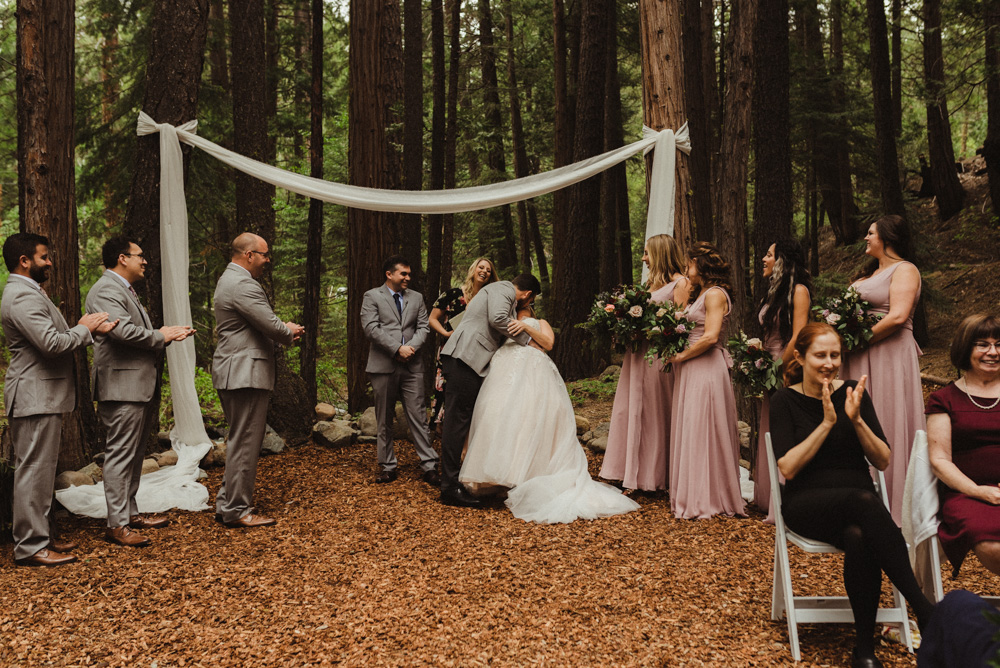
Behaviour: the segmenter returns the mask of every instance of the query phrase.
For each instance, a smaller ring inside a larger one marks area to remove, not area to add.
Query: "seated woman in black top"
[[[883,570],[913,608],[921,628],[928,622],[933,606],[920,590],[910,566],[905,541],[873,486],[868,461],[883,471],[889,464],[890,452],[870,398],[865,394],[866,375],[858,382],[836,380],[841,363],[841,341],[835,330],[825,323],[810,323],[800,331],[785,376],[785,387],[771,398],[770,423],[773,448],[780,472],[786,477],[781,511],[788,527],[800,535],[832,544],[844,551],[844,582],[855,619],[856,643],[852,656],[852,666],[875,667],[882,665],[874,655],[874,639]]]

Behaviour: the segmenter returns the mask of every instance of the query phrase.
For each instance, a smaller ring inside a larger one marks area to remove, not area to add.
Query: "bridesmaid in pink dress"
[[[803,249],[797,241],[789,239],[778,241],[771,245],[763,258],[762,276],[769,281],[768,292],[758,316],[764,332],[764,346],[774,359],[782,359],[784,370],[793,357],[794,343],[799,332],[808,322],[811,302],[811,283]],[[762,510],[768,513],[765,522],[774,524],[773,508],[770,503],[770,481],[767,470],[765,435],[769,430],[770,394],[766,392],[761,402],[761,413],[759,423],[754,494],[755,504]]]
[[[926,428],[918,356],[922,354],[913,336],[912,320],[921,290],[921,278],[918,270],[910,261],[910,228],[902,217],[890,214],[872,224],[866,236],[866,253],[873,258],[853,283],[862,298],[870,302],[872,311],[885,315],[873,328],[874,335],[867,348],[853,351],[845,357],[840,374],[845,380],[858,380],[863,374],[869,377],[869,391],[892,452],[890,465],[885,473],[892,515],[897,524],[901,524],[903,492],[909,457],[915,433]]]
[[[663,363],[658,360],[651,365],[644,357],[648,346],[644,345],[639,351],[627,353],[624,358],[615,397],[607,446],[600,474],[601,478],[622,482],[623,489],[653,491],[666,489],[673,372],[663,372]],[[649,271],[646,284],[651,291],[651,304],[682,304],[686,302],[690,284],[683,274],[686,262],[678,243],[670,235],[655,235],[647,240],[642,259]]]
[[[686,309],[686,316],[696,324],[686,349],[666,362],[674,363],[675,375],[669,459],[670,503],[675,517],[686,519],[708,518],[718,514],[744,515],[744,502],[741,495],[739,468],[739,445],[735,400],[729,372],[732,362],[723,344],[723,337],[731,307],[728,264],[711,244],[699,241],[689,252],[688,274],[695,300]]]

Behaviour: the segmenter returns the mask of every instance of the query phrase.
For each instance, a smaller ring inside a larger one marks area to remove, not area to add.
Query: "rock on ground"
[[[103,471],[101,467],[93,462],[79,470],[79,473],[89,475],[94,482],[100,482],[103,478]]]
[[[586,418],[579,415],[575,416],[576,421],[577,435],[580,436],[591,430],[591,426],[590,421]]]
[[[177,452],[171,449],[153,455],[153,457],[157,462],[160,467],[176,465],[178,459]]]
[[[375,411],[374,407],[368,407],[361,416],[358,421],[358,427],[362,435],[367,436],[377,436],[377,421],[375,415]]]
[[[356,433],[351,427],[349,422],[340,420],[322,421],[315,424],[312,431],[312,437],[315,442],[321,445],[335,448],[350,445],[354,440]]]
[[[65,489],[72,486],[89,485],[95,484],[94,479],[89,475],[80,471],[65,471],[56,476],[55,483],[55,489]]]
[[[227,446],[225,442],[214,442],[212,447],[202,460],[200,464],[201,468],[209,468],[215,466],[225,466]]]
[[[315,407],[315,414],[318,420],[325,421],[332,419],[336,413],[335,407],[328,403],[320,402]]]
[[[159,470],[159,466],[156,460],[151,458],[143,459],[142,470],[142,475],[153,472]]]
[[[267,425],[264,438],[262,444],[262,452],[272,454],[276,454],[282,452],[286,446],[286,442],[274,429]]]

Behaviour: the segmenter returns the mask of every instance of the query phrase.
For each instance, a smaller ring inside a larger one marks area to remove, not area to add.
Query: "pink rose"
[[[616,310],[615,309],[614,305],[610,304],[608,304],[604,306],[604,311],[608,313],[612,313]]]
[[[683,324],[678,324],[675,328],[675,332],[679,334],[682,334],[687,332],[687,327]]]
[[[629,309],[628,314],[633,317],[641,317],[643,313],[642,307],[638,305],[634,305]]]

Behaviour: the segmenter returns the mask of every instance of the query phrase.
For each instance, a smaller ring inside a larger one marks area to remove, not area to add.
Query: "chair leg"
[[[909,652],[913,654],[913,640],[909,622],[907,606],[904,598],[895,586],[892,587],[895,607],[899,612],[902,619],[901,628],[901,639]]]
[[[933,535],[929,540],[930,542],[928,548],[931,555],[931,566],[933,570],[932,574],[934,585],[934,592],[936,597],[935,604],[940,602],[944,597],[942,580],[941,576],[940,549],[940,544],[937,535]]]
[[[788,631],[790,648],[793,660],[797,662],[801,659],[797,629],[797,618],[791,578],[789,558],[787,544],[784,540],[776,541],[776,574],[782,590],[782,601],[784,605]]]
[[[773,575],[771,619],[777,621],[782,618],[784,611],[784,592],[783,583],[779,567],[779,559],[777,542],[776,541],[774,558]]]

